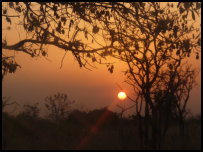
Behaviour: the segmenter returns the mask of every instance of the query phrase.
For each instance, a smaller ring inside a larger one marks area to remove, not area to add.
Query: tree
[[[177,75],[177,81],[174,85],[178,86],[177,87],[177,89],[174,94],[174,95],[176,99],[175,106],[176,104],[175,113],[179,120],[179,131],[183,148],[184,148],[184,141],[185,127],[184,123],[185,119],[188,114],[188,112],[186,108],[186,106],[188,102],[190,95],[190,93],[195,86],[197,85],[196,80],[196,78],[198,74],[199,73],[197,69],[193,69],[191,65],[186,65],[184,69],[183,67],[184,70],[178,72]]]
[[[19,66],[20,68],[20,65],[16,64],[18,63],[13,60],[14,57],[10,56],[4,56],[3,54],[2,59],[2,82],[4,77],[7,73],[14,73]]]
[[[144,123],[145,131],[145,143],[146,149],[152,142],[152,146],[154,149],[161,148],[161,132],[159,126],[160,122],[158,114],[157,104],[163,108],[162,102],[166,103],[168,110],[172,109],[172,103],[169,101],[174,100],[174,95],[177,90],[173,87],[169,87],[177,80],[175,78],[181,69],[181,66],[184,62],[186,58],[190,56],[191,52],[197,53],[196,59],[199,58],[198,52],[200,52],[201,46],[201,38],[197,28],[194,27],[193,23],[189,24],[187,20],[187,15],[191,12],[193,21],[195,21],[195,17],[194,12],[197,12],[200,3],[178,3],[176,11],[171,12],[170,7],[174,7],[172,3],[164,7],[160,7],[160,3],[132,3],[132,8],[129,13],[133,15],[132,17],[127,14],[114,15],[115,20],[114,38],[118,40],[115,45],[120,49],[119,55],[113,54],[113,56],[118,58],[123,61],[129,66],[125,73],[127,76],[127,83],[133,86],[137,94],[141,93],[145,100],[145,125]],[[164,94],[163,98],[159,101],[157,100],[156,95],[163,92]],[[148,131],[150,124],[152,135],[150,143],[148,137],[149,136]],[[195,11],[190,8],[196,6]]]
[[[48,112],[48,117],[52,120],[57,122],[65,119],[68,118],[69,114],[70,114],[71,106],[75,101],[70,101],[67,96],[67,95],[62,93],[58,93],[52,96],[49,96],[45,98],[45,107],[47,108]]]
[[[169,125],[169,120],[174,120],[174,118],[178,118],[179,120],[179,126],[180,134],[182,138],[181,142],[183,146],[184,142],[184,120],[186,116],[188,113],[186,109],[186,107],[190,94],[191,91],[197,82],[195,80],[198,73],[198,70],[190,65],[186,62],[186,64],[180,66],[177,71],[166,71],[165,75],[168,75],[169,79],[166,78],[161,80],[164,83],[160,84],[163,89],[157,90],[154,97],[156,111],[157,111],[158,130],[160,131],[160,135],[159,139],[161,143],[161,145],[164,141],[167,130],[170,124]]]
[[[102,51],[103,52],[112,46],[100,43],[97,38],[98,34],[102,34],[100,30],[103,27],[98,27],[99,22],[106,22],[110,23],[111,17],[110,11],[115,11],[114,5],[122,5],[118,3],[107,2],[103,3],[93,2],[38,2],[8,2],[4,2],[2,6],[2,17],[3,21],[7,21],[11,25],[15,23],[17,17],[18,19],[16,24],[23,26],[25,32],[29,35],[15,44],[10,44],[6,37],[2,42],[2,50],[13,50],[23,52],[31,56],[32,57],[36,57],[40,55],[45,56],[47,55],[46,46],[49,45],[53,45],[64,50],[65,50],[64,58],[68,51],[72,52],[73,55],[78,62],[80,67],[87,67],[87,65],[93,66],[89,62],[96,62],[101,63],[102,61],[96,58],[98,56],[103,57]],[[14,57],[6,55],[6,53],[3,53],[2,69],[5,71],[3,74],[14,72],[18,68],[18,64],[14,62]],[[8,62],[7,59],[11,60],[13,61]],[[6,28],[10,29],[11,27]],[[6,63],[10,65],[4,64]]]
[[[158,33],[160,29],[164,30],[165,20],[158,25],[158,21],[150,19],[147,23],[142,24],[141,20],[148,21],[147,15],[152,16],[158,20],[162,11],[158,5],[154,11],[149,10],[160,3],[149,3],[109,2],[53,2],[4,2],[2,6],[2,19],[12,25],[6,29],[9,30],[13,24],[18,24],[19,26],[23,26],[25,31],[28,35],[15,44],[10,44],[6,37],[2,42],[2,50],[12,50],[24,52],[32,57],[36,57],[40,55],[46,56],[48,52],[46,50],[46,45],[53,45],[64,50],[65,50],[64,58],[67,51],[70,51],[78,62],[81,67],[87,67],[87,65],[93,66],[89,61],[102,63],[105,56],[110,55],[114,52],[117,53],[121,53],[122,49],[113,46],[119,41],[119,38],[122,32],[122,37],[126,36],[126,40],[134,41],[137,40],[130,36],[134,32],[135,28],[129,31],[125,31],[127,27],[122,27],[120,23],[122,20],[122,26],[126,23],[130,23],[130,26],[135,26],[141,28],[142,30],[146,29],[146,26],[149,26],[148,31],[151,28]],[[201,3],[178,3],[179,10],[181,14],[180,15],[186,23],[188,14],[192,13],[192,18],[195,19],[195,17],[201,7]],[[14,72],[19,66],[14,60],[14,56],[7,56],[4,52],[3,54],[4,63],[8,59],[14,61],[9,63],[6,67],[2,60],[2,67],[4,64],[4,71]],[[173,4],[169,4],[165,9],[170,12]],[[178,27],[177,25],[173,30],[175,35],[177,35]],[[109,71],[113,73],[113,65],[109,66]],[[125,29],[121,31],[115,31],[116,27]],[[197,39],[201,35],[194,35]],[[140,45],[134,44],[136,48]],[[143,11],[144,8],[148,8],[144,12]],[[118,21],[115,25],[114,21]],[[127,46],[130,44],[125,42]],[[105,40],[105,43],[100,42]],[[17,23],[16,22],[16,18],[18,18]],[[197,42],[200,43],[201,39]],[[133,32],[130,35],[129,32]]]

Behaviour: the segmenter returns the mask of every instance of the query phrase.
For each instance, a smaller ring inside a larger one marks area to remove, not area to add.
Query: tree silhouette
[[[47,108],[48,112],[48,117],[53,121],[58,122],[62,120],[67,119],[70,113],[71,107],[71,105],[76,101],[70,101],[67,96],[67,95],[62,93],[58,93],[52,96],[49,96],[45,98],[45,107]]]
[[[174,94],[174,95],[176,99],[175,106],[176,104],[176,108],[174,108],[176,114],[179,120],[179,131],[181,138],[182,146],[184,149],[184,141],[185,127],[184,123],[185,119],[188,114],[188,112],[186,108],[190,95],[191,92],[193,88],[197,85],[196,80],[197,74],[199,73],[197,69],[193,69],[191,65],[186,65],[184,69],[183,67],[184,70],[178,72],[177,75],[177,81],[174,85],[178,86],[177,87],[177,89]]]
[[[39,116],[39,112],[40,110],[38,106],[39,103],[36,103],[32,105],[27,104],[23,106],[23,111],[19,114],[18,115],[18,116],[23,117],[28,117],[30,120],[30,118],[33,119],[37,119]]]
[[[29,35],[15,44],[10,44],[8,39],[4,39],[2,42],[2,48],[5,50],[12,50],[24,52],[32,57],[36,57],[40,55],[45,56],[47,55],[46,49],[46,45],[53,45],[66,51],[72,52],[73,55],[78,62],[80,67],[86,67],[86,65],[90,65],[89,62],[97,62],[101,63],[102,61],[97,58],[102,56],[102,52],[107,49],[112,47],[111,46],[103,43],[102,44],[100,38],[103,36],[98,37],[99,34],[103,34],[100,29],[104,27],[99,26],[100,22],[106,22],[110,23],[111,18],[111,12],[115,12],[117,5],[121,6],[124,4],[108,2],[103,3],[83,2],[35,2],[37,3],[29,2],[25,2],[21,3],[17,2],[4,2],[2,8],[2,18],[6,21],[12,25],[15,19],[15,18],[19,18],[17,23],[21,26],[23,26],[26,33],[30,34]],[[9,58],[4,53],[3,55],[4,59]],[[15,13],[12,15],[13,11],[14,9]],[[10,69],[6,65],[5,68]]]
[[[78,62],[80,67],[87,67],[87,65],[91,66],[90,62],[95,62],[102,63],[105,56],[110,55],[113,53],[120,54],[123,49],[115,46],[116,42],[125,43],[125,47],[128,45],[133,45],[137,50],[140,44],[136,42],[144,37],[139,37],[131,36],[136,32],[140,33],[153,30],[155,37],[158,33],[168,31],[166,28],[171,28],[170,34],[178,39],[177,34],[182,35],[186,33],[188,29],[187,22],[188,15],[192,12],[192,17],[195,21],[195,17],[201,7],[201,3],[178,3],[179,13],[175,12],[170,12],[174,4],[169,4],[163,9],[160,8],[160,3],[148,2],[150,3],[134,2],[102,2],[104,3],[96,2],[18,2],[4,2],[2,6],[2,16],[3,22],[6,21],[11,25],[15,23],[15,19],[18,18],[17,24],[23,27],[25,31],[29,35],[15,44],[10,44],[6,37],[2,42],[2,50],[14,50],[23,52],[33,57],[36,57],[40,55],[47,56],[46,45],[53,45],[66,51],[64,57],[67,51],[72,52],[73,55]],[[4,63],[8,59],[13,61],[6,65],[2,63],[4,67],[4,71],[12,72],[16,70],[18,64],[11,59],[15,58],[11,56],[8,57],[4,52],[3,54]],[[174,22],[164,17],[163,10],[167,10]],[[181,24],[186,31],[182,33],[178,32]],[[201,40],[200,35],[196,34],[194,36],[200,44]],[[113,64],[108,68],[111,73],[113,72]],[[185,45],[191,45],[192,41],[185,41]],[[173,18],[182,18],[182,22],[176,23],[179,21]],[[190,55],[190,52],[187,46],[185,48]],[[138,28],[142,31],[137,31],[136,28]],[[178,42],[172,46],[178,45]],[[170,27],[166,25],[170,23]],[[168,44],[173,45],[169,41]],[[197,45],[197,43],[193,43],[193,45]],[[13,26],[6,28],[9,29]],[[124,41],[123,37],[126,37]]]
[[[141,93],[145,100],[145,121],[144,125],[145,143],[146,148],[152,146],[154,149],[161,148],[162,143],[160,125],[158,113],[157,104],[163,108],[164,104],[166,105],[168,113],[174,106],[170,100],[174,100],[174,93],[177,91],[175,87],[169,87],[176,82],[176,75],[181,69],[186,58],[190,56],[191,52],[195,52],[197,60],[199,56],[201,40],[199,28],[194,26],[195,20],[194,12],[197,12],[200,3],[178,3],[177,10],[173,11],[169,8],[175,7],[170,3],[164,7],[160,7],[160,3],[132,3],[129,13],[119,14],[113,13],[114,22],[110,26],[106,25],[111,37],[113,49],[110,51],[114,57],[126,62],[128,69],[124,72],[127,76],[127,83],[133,86],[137,94]],[[156,95],[163,92],[164,90],[164,97],[159,101],[157,100]],[[190,12],[192,15],[192,20],[190,24],[188,22],[187,16]],[[149,140],[149,128],[151,124],[152,137]],[[196,6],[195,11],[190,8]],[[161,102],[164,102],[163,106]]]
[[[169,13],[170,10],[168,6],[161,8],[159,3],[147,3],[145,6],[141,5],[139,12],[144,19],[142,20],[138,14],[136,18],[126,18],[130,22],[125,22],[124,17],[117,18],[116,31],[114,34],[119,40],[117,44],[120,49],[120,53],[117,57],[128,65],[128,68],[125,73],[127,76],[127,83],[133,87],[138,95],[141,92],[145,100],[145,124],[144,122],[145,146],[147,147],[151,145],[154,149],[161,148],[162,142],[160,125],[161,121],[159,116],[163,116],[162,120],[167,120],[168,114],[174,107],[171,101],[175,100],[174,95],[177,91],[177,86],[172,85],[177,81],[176,78],[182,69],[182,64],[184,63],[184,59],[190,55],[193,50],[197,54],[196,58],[198,59],[198,55],[197,48],[200,52],[200,40],[201,40],[196,32],[198,30],[191,24],[187,24],[187,20],[185,14],[189,13],[188,5],[194,5],[191,3],[179,3],[178,5],[179,11]],[[150,124],[152,133],[151,142],[149,142],[149,136],[148,131]],[[166,117],[162,114],[159,115],[158,110],[167,111]],[[180,83],[184,80],[182,76],[178,82]],[[195,21],[194,12],[192,12],[193,19]],[[194,80],[194,78],[190,76],[190,78]],[[167,126],[167,122],[165,122],[166,128]],[[129,31],[126,31],[127,27]],[[193,35],[197,34],[197,37]],[[180,89],[184,89],[181,86]]]

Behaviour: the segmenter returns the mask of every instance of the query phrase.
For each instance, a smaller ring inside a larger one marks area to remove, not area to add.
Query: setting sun
[[[120,92],[118,93],[118,97],[120,100],[124,100],[127,96],[125,92]]]

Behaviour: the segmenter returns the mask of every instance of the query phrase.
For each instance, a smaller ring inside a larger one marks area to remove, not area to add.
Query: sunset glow
[[[122,100],[126,99],[127,96],[125,92],[120,92],[118,93],[118,97],[121,101]]]

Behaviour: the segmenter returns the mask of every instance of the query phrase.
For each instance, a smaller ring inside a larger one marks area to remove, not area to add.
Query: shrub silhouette
[[[39,117],[39,110],[40,112],[38,105],[38,103],[33,104],[35,105],[28,105],[28,104],[23,106],[24,109],[23,112],[22,112],[17,116],[20,117],[26,117],[34,119],[33,118],[35,119]]]
[[[70,101],[67,96],[66,94],[62,93],[58,93],[52,96],[49,96],[45,98],[45,107],[47,108],[48,112],[48,116],[51,120],[56,121],[60,121],[66,119],[69,115],[71,109],[71,105],[76,101]]]

